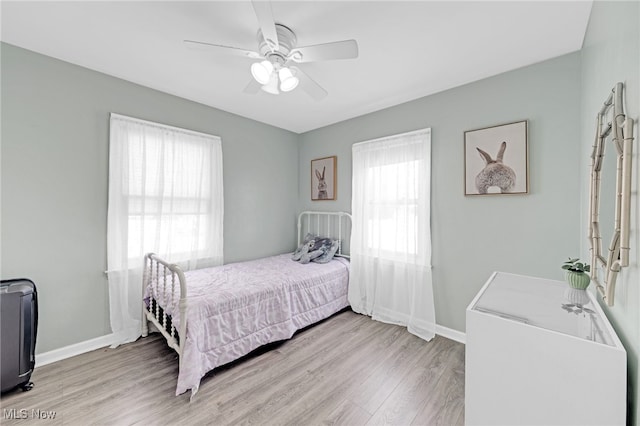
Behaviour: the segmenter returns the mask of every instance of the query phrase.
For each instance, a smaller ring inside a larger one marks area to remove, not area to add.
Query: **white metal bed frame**
[[[180,292],[179,305],[179,315],[180,321],[179,330],[176,329],[175,324],[167,314],[152,297],[154,293],[150,291],[148,304],[143,300],[142,337],[146,337],[149,332],[149,322],[153,324],[165,338],[169,347],[173,348],[179,356],[179,369],[182,368],[183,353],[186,336],[188,301],[187,285],[183,270],[180,266],[167,262],[153,253],[149,253],[144,256],[143,283],[143,298],[145,289],[150,285],[155,284],[154,289],[156,293],[166,295],[167,291],[171,292],[169,304],[174,305],[175,284],[179,285]],[[331,212],[305,211],[299,214],[297,224],[297,245],[301,243],[303,236],[302,232],[309,232],[326,237],[336,238],[340,240],[337,256],[349,258],[344,249],[345,236],[350,235],[351,229],[351,214],[344,212]]]
[[[349,254],[345,254],[346,243],[347,242],[344,238],[345,235],[350,235],[351,229],[351,214],[344,212],[326,212],[304,211],[299,214],[297,224],[297,242],[298,246],[302,242],[303,238],[302,230],[304,224],[305,233],[309,232],[326,237],[338,238],[339,242],[338,250],[335,255],[341,257],[350,258]]]

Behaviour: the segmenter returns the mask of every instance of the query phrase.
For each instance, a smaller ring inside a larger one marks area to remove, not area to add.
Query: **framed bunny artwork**
[[[465,165],[464,169],[465,195],[525,194],[529,193],[528,148],[528,122],[526,120],[517,122],[500,125],[464,132]]]
[[[311,160],[311,200],[315,201],[320,200],[336,200],[336,186],[337,178],[336,173],[337,157],[335,156],[328,157]]]

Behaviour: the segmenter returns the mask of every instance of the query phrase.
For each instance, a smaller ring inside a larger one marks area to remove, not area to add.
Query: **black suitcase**
[[[1,375],[0,384],[1,392],[5,392],[20,386],[23,390],[29,390],[34,386],[30,379],[35,366],[35,349],[38,319],[37,291],[34,283],[28,279],[0,280],[0,371]]]

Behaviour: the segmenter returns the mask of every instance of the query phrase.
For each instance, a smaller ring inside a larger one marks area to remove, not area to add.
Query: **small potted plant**
[[[590,285],[590,276],[585,272],[590,272],[590,265],[585,262],[581,262],[578,258],[570,258],[562,264],[562,269],[566,270],[566,279],[570,286],[577,289],[584,290]]]

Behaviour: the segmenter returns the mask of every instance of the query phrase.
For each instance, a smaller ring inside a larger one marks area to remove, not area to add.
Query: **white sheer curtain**
[[[375,320],[407,326],[408,331],[426,340],[432,339],[435,334],[435,316],[432,286],[431,260],[430,208],[430,128],[417,131],[354,144],[352,149],[353,153],[352,207],[353,225],[351,241],[351,263],[349,293],[349,301],[354,311],[371,316]]]
[[[217,137],[119,115],[111,113],[110,127],[108,227],[107,232],[107,254],[111,327],[119,344],[136,340],[141,335],[142,293],[142,267],[144,253],[155,252],[171,262],[180,263],[187,270],[198,266],[222,264],[223,258],[223,180],[221,139]]]

